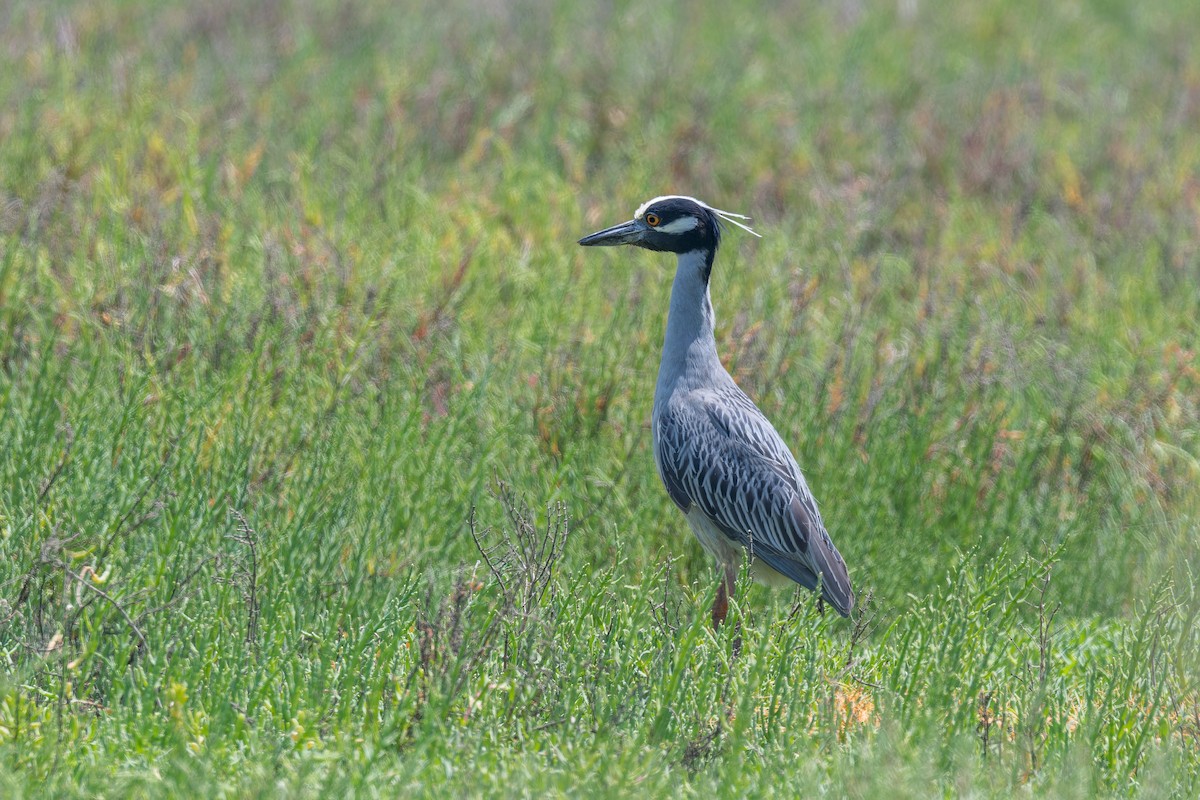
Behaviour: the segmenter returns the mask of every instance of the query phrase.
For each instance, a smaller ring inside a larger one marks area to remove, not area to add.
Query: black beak
[[[583,246],[609,246],[638,243],[644,235],[645,229],[642,223],[638,220],[631,220],[626,222],[613,226],[581,238],[577,243]]]

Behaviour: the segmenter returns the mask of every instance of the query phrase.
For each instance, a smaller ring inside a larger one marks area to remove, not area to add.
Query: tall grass
[[[1196,559],[1200,540],[1200,72],[1191,4],[833,3],[811,8],[621,4],[312,2],[253,4],[11,3],[0,11],[0,641],[0,782],[6,795],[685,794],[983,795],[1196,796],[1200,788]],[[706,622],[715,576],[654,476],[647,426],[671,268],[652,253],[580,251],[573,241],[665,191],[683,191],[753,215],[764,239],[728,236],[713,278],[718,344],[727,365],[794,447],[863,599],[851,622],[820,614],[809,595],[774,594],[743,579],[729,625],[714,633]]]

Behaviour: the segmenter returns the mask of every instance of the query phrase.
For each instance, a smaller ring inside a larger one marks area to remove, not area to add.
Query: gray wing
[[[690,392],[686,402],[669,404],[654,421],[655,451],[659,472],[671,498],[685,513],[696,504],[727,537],[747,548],[770,567],[809,589],[820,587],[824,598],[845,617],[855,603],[845,563],[827,533],[815,502],[792,455],[771,424],[740,390],[725,392]]]

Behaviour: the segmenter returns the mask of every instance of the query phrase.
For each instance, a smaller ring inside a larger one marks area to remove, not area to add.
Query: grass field
[[[761,3],[366,2],[46,3],[0,3],[0,648],[0,795],[19,796],[911,796],[1197,797],[1200,792],[1200,56],[1195,0]],[[753,216],[762,240],[730,232],[712,280],[719,347],[730,370],[795,449],[861,597],[855,620],[819,614],[813,599],[743,583],[731,626],[709,628],[716,574],[656,478],[647,429],[674,262],[661,254],[577,248],[577,237],[626,218],[646,198],[675,191]]]

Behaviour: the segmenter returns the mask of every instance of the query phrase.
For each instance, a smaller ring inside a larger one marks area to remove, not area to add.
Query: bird
[[[657,470],[671,500],[680,509],[700,543],[716,560],[721,577],[711,614],[714,629],[725,621],[743,557],[749,557],[751,576],[759,582],[778,587],[796,584],[820,592],[819,603],[826,602],[846,618],[856,602],[844,560],[833,543],[799,465],[775,427],[736,383],[718,358],[709,285],[724,226],[731,225],[759,236],[748,224],[750,217],[717,209],[693,197],[666,194],[643,203],[630,220],[582,237],[577,243],[585,247],[629,245],[678,256],[652,410],[653,449]]]

